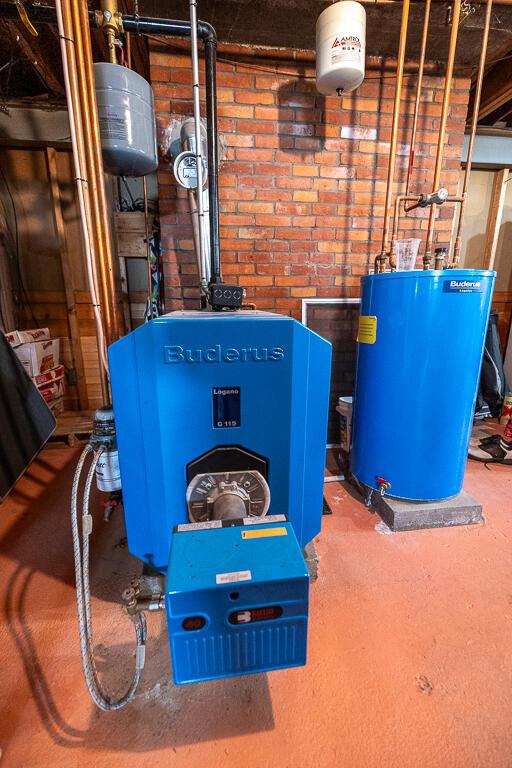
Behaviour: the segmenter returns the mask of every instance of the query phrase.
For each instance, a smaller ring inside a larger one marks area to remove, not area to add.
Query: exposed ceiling
[[[198,11],[200,18],[213,24],[221,41],[315,50],[315,21],[321,11],[330,4],[324,0],[198,0]],[[365,3],[367,22],[367,55],[396,57],[402,9],[402,2],[382,4]],[[475,4],[475,13],[470,15],[461,26],[456,62],[460,65],[477,65],[481,44],[484,8]],[[446,59],[448,48],[450,3],[433,1],[430,19],[427,58],[433,61],[442,61]],[[488,54],[493,58],[512,48],[512,7],[494,6]],[[188,0],[139,0],[139,14],[147,16],[188,18]],[[410,7],[407,58],[416,59],[419,55],[423,21],[424,3],[413,2]]]
[[[197,0],[200,18],[213,24],[221,42],[314,50],[315,44],[315,23],[320,11],[329,4],[322,0]],[[19,98],[40,96],[63,100],[64,93],[58,40],[55,27],[45,24],[38,24],[38,37],[33,37],[20,20],[0,19],[0,102]],[[487,61],[487,72],[482,95],[481,123],[489,126],[499,121],[512,126],[512,6],[495,5],[493,9]],[[374,4],[366,2],[368,56],[396,57],[402,6],[401,2]],[[455,66],[471,75],[475,73],[481,46],[484,6],[473,4],[474,11],[463,22],[460,29]],[[428,61],[442,62],[446,59],[450,29],[450,3],[433,1],[430,21],[427,54]],[[189,0],[119,0],[120,8],[126,12],[155,17],[188,19]],[[422,29],[424,4],[414,1],[411,5],[406,57],[411,61],[418,58]],[[134,58],[136,68],[146,75],[145,40],[134,38]],[[99,59],[105,58],[104,42],[100,32],[93,31],[94,56]],[[98,3],[90,2],[91,10]]]

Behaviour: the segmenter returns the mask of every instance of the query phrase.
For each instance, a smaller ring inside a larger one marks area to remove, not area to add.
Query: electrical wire
[[[90,513],[90,492],[98,461],[106,449],[101,445],[95,450],[89,442],[84,449],[79,459],[73,481],[71,496],[71,523],[75,572],[77,609],[83,672],[88,690],[95,704],[104,711],[119,710],[128,704],[133,698],[139,682],[145,659],[145,647],[147,636],[146,620],[143,611],[133,618],[136,640],[135,671],[132,681],[124,694],[116,698],[104,689],[100,683],[94,657],[89,570],[89,557],[90,553],[89,538],[92,531],[93,519]],[[78,516],[78,497],[80,481],[85,461],[92,453],[92,460],[86,478],[83,496],[82,508],[81,543]]]

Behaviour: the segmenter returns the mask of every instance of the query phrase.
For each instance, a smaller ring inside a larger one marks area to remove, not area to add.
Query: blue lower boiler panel
[[[166,586],[166,611],[175,684],[183,684],[304,665],[306,661],[307,641],[309,574],[292,526],[282,514],[255,522],[255,518],[233,521],[178,525],[172,539]]]
[[[368,488],[378,489],[384,483],[389,495],[410,500],[439,500],[457,495],[462,488],[495,274],[490,271],[468,270],[433,271],[428,270],[368,275],[363,278],[352,435],[351,470],[356,479]]]

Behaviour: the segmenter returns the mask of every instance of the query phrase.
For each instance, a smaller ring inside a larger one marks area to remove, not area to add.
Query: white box
[[[29,376],[34,377],[59,365],[59,339],[49,339],[42,341],[24,343],[14,348],[16,354]]]
[[[50,339],[50,332],[48,328],[41,328],[37,329],[32,329],[23,331],[15,330],[6,334],[6,338],[11,346],[16,347],[22,344]]]

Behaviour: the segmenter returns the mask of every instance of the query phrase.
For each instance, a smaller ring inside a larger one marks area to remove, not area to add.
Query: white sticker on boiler
[[[216,574],[216,583],[221,584],[232,583],[252,580],[252,575],[250,570],[243,571],[233,572],[218,574]]]

